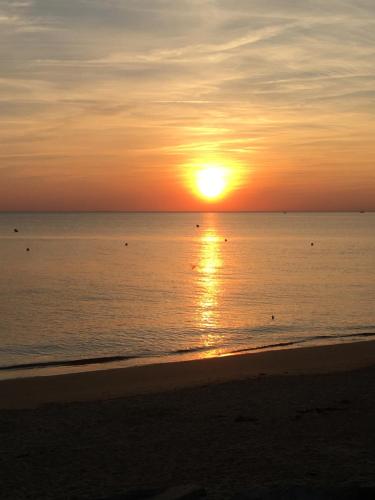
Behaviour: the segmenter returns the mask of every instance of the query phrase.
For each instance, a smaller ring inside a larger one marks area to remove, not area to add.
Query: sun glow
[[[227,170],[223,167],[217,166],[206,166],[199,170],[196,175],[196,186],[199,194],[203,197],[209,200],[214,200],[220,197],[224,194],[227,189],[228,185],[228,174]]]
[[[245,167],[240,161],[227,158],[213,157],[215,158],[207,158],[201,157],[183,165],[184,171],[183,177],[185,184],[190,190],[194,196],[200,198],[203,202],[210,203],[222,202],[227,197],[231,198],[236,190],[243,186],[247,178],[249,170],[248,166]]]

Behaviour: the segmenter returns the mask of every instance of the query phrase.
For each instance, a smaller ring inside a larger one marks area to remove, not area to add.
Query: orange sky
[[[288,0],[130,0],[103,2],[27,0],[20,2],[2,1],[0,8],[1,57],[0,86],[0,210],[375,210],[374,58],[375,4],[364,0],[298,2]],[[229,170],[234,180],[224,196],[212,203],[198,196],[191,184],[199,165],[218,164]]]

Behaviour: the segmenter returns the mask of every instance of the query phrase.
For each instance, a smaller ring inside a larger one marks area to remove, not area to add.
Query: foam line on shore
[[[101,364],[120,361],[123,361],[136,358],[136,356],[125,356],[120,355],[116,356],[98,357],[89,358],[85,358],[70,360],[61,360],[45,361],[13,365],[4,366],[0,366],[0,371],[9,370],[17,370],[26,369],[43,368],[61,366],[82,366],[92,364]]]
[[[365,337],[375,337],[375,333],[367,332],[363,332],[359,333],[342,335],[318,335],[292,341],[282,342],[270,344],[263,345],[249,348],[246,348],[230,351],[229,354],[237,354],[262,350],[279,348],[280,347],[286,347],[310,342],[316,340],[342,339],[348,338]]]

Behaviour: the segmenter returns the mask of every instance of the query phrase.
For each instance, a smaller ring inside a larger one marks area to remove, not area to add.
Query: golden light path
[[[215,228],[211,226],[202,233],[200,240],[200,259],[198,269],[199,294],[197,298],[197,310],[198,314],[197,321],[199,327],[209,332],[202,335],[201,341],[203,345],[208,348],[215,346],[223,340],[223,335],[215,333],[216,329],[221,326],[220,307],[220,296],[222,292],[221,288],[220,271],[223,264],[221,252],[222,241]],[[210,357],[220,355],[221,349],[213,349],[208,351],[204,351],[199,355],[202,357]]]

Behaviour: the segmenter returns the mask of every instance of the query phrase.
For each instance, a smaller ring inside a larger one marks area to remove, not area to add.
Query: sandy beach
[[[375,461],[375,404],[373,396],[375,377],[375,341],[284,350],[185,362],[55,376],[0,381],[1,498],[149,498],[166,489],[198,484],[194,499],[203,491],[208,498],[256,498],[248,495],[256,488],[285,488],[372,487]]]

